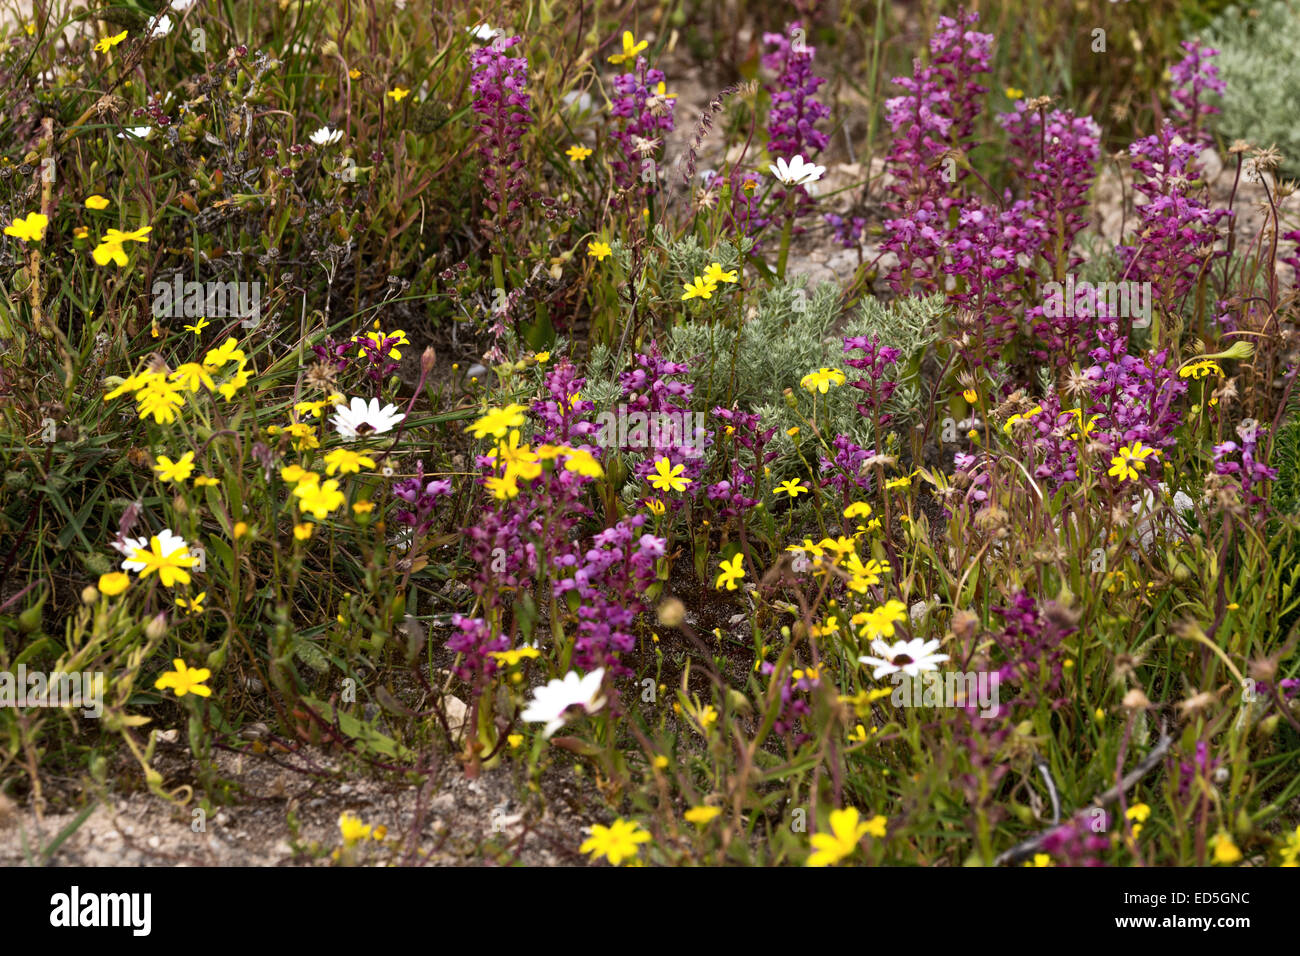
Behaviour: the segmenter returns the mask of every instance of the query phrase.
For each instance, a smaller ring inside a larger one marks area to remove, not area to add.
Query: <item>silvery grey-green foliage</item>
[[[1264,0],[1224,10],[1201,34],[1201,39],[1221,52],[1214,60],[1227,87],[1217,124],[1227,134],[1264,148],[1275,143],[1284,155],[1283,168],[1293,174],[1300,170],[1300,125],[1296,121],[1296,106],[1300,101],[1300,4],[1292,0]]]
[[[903,352],[894,374],[899,387],[887,410],[895,417],[891,429],[904,428],[916,419],[921,402],[919,367],[927,347],[937,340],[946,309],[943,296],[898,299],[887,307],[875,298],[864,299],[848,320],[842,323],[841,290],[831,282],[809,289],[802,277],[764,289],[738,325],[728,303],[733,291],[723,287],[689,319],[670,328],[659,344],[665,358],[689,366],[688,379],[694,387],[691,409],[711,414],[713,408],[734,406],[760,414],[764,428],[776,427],[772,480],[807,471],[788,432],[813,412],[814,398],[799,385],[803,377],[824,367],[844,370],[847,384],[816,395],[816,423],[824,435],[842,434],[864,448],[876,447],[872,426],[855,408],[861,393],[848,385],[859,373],[845,365],[844,338],[868,335]],[[676,289],[716,260],[726,269],[739,269],[747,240],[738,248],[725,244],[714,250],[705,249],[692,237],[671,241],[659,230],[654,237],[665,253],[666,273],[655,278],[663,289]],[[596,413],[615,408],[621,396],[616,371],[627,366],[627,356],[617,356],[606,346],[596,346],[591,354],[583,396],[596,404]],[[615,259],[621,267],[629,267],[628,251],[615,244]],[[798,400],[800,415],[789,408],[783,394],[788,388]],[[800,441],[809,437],[805,426]]]
[[[581,390],[582,398],[594,402],[595,408],[591,417],[614,408],[619,400],[621,389],[617,379],[617,356],[606,344],[600,343],[593,346],[585,373],[585,383]]]
[[[895,416],[893,427],[903,427],[915,420],[920,404],[919,367],[926,348],[936,340],[946,307],[941,294],[926,299],[902,298],[887,307],[875,298],[866,299],[842,329],[835,329],[840,312],[840,292],[832,283],[822,283],[810,292],[799,279],[766,289],[753,313],[745,320],[737,343],[734,330],[690,324],[674,328],[664,351],[671,359],[691,365],[697,407],[706,410],[728,401],[761,414],[765,427],[777,426],[774,447],[781,453],[772,468],[775,476],[799,469],[794,442],[785,432],[803,422],[786,404],[782,392],[791,388],[805,417],[812,411],[812,396],[799,385],[804,376],[823,367],[842,369],[851,383],[859,374],[845,365],[844,338],[868,335],[903,352],[897,367],[899,387],[887,410]],[[864,448],[875,446],[870,424],[855,408],[861,393],[847,384],[816,396],[817,423],[826,435],[843,434]]]

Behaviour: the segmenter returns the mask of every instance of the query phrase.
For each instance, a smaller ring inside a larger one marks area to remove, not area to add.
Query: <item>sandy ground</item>
[[[523,788],[507,767],[483,772],[477,779],[468,779],[457,765],[446,764],[418,783],[347,766],[319,751],[305,750],[295,755],[259,756],[222,752],[217,758],[219,774],[239,788],[232,804],[205,814],[192,803],[178,806],[146,792],[92,798],[96,808],[52,853],[48,848],[77,817],[75,810],[48,815],[41,821],[0,794],[0,866],[42,863],[53,866],[250,866],[329,865],[341,842],[338,819],[345,811],[387,831],[384,840],[360,843],[349,860],[359,865],[573,864],[581,861],[577,848],[589,823],[582,805],[598,806],[592,794],[584,795],[574,775],[557,772],[542,781],[545,795],[527,808],[516,801]],[[175,745],[161,754],[156,764],[171,786],[193,769],[187,749]]]

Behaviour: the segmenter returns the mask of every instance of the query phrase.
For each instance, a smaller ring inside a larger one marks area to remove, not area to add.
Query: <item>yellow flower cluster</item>
[[[187,363],[170,372],[146,369],[127,378],[105,395],[105,402],[129,393],[135,398],[138,415],[142,420],[152,416],[156,424],[170,424],[177,420],[177,414],[184,406],[186,393],[197,393],[201,387],[210,392],[218,392],[229,402],[251,380],[253,373],[249,370],[246,357],[234,338],[229,338],[222,346],[208,351],[202,363]],[[230,374],[220,385],[213,379],[213,373],[225,369]],[[233,365],[233,373],[225,367]]]
[[[684,291],[681,297],[683,301],[695,298],[709,299],[721,283],[735,284],[738,280],[738,274],[736,270],[728,271],[723,268],[720,263],[714,262],[707,267],[702,276],[696,275],[691,282],[684,283]]]
[[[485,456],[503,466],[503,474],[486,478],[485,487],[498,500],[512,499],[520,493],[519,480],[531,481],[541,475],[544,462],[558,462],[562,457],[564,469],[587,477],[598,478],[605,474],[598,460],[586,450],[565,445],[542,444],[535,449],[522,443],[518,428],[524,424],[524,406],[512,404],[490,410],[465,429],[476,438],[492,437],[497,440],[496,447]]]

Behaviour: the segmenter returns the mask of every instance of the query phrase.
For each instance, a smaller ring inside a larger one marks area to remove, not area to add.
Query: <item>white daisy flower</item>
[[[148,538],[141,537],[137,538],[126,537],[120,540],[115,540],[109,544],[117,551],[125,556],[129,557],[134,554],[136,550],[147,548],[149,544]]]
[[[877,679],[890,674],[901,672],[914,678],[924,671],[937,670],[939,663],[949,660],[949,655],[933,653],[940,645],[938,638],[927,642],[920,638],[889,644],[878,638],[871,642],[871,647],[880,657],[860,656],[858,662],[876,666],[872,676]]]
[[[801,155],[796,155],[788,162],[783,158],[778,158],[777,163],[768,167],[775,177],[784,184],[792,186],[805,185],[818,181],[825,174],[825,167],[806,162]]]
[[[543,687],[534,688],[532,700],[520,715],[523,720],[531,722],[547,722],[542,735],[549,737],[565,723],[565,714],[571,707],[580,706],[588,714],[595,713],[603,707],[606,701],[601,691],[604,669],[599,668],[581,678],[576,671],[571,671],[562,679],[552,680]]]
[[[173,27],[171,19],[169,15],[165,13],[153,21],[149,36],[150,39],[159,39],[167,36],[171,32]]]
[[[123,570],[139,573],[146,568],[146,563],[133,559],[138,550],[152,551],[151,538],[142,536],[141,538],[128,538],[121,542],[113,542],[111,546],[128,557],[120,564]],[[189,550],[189,546],[184,538],[175,534],[169,529],[164,529],[155,536],[159,541],[159,554],[170,555],[181,549]]]
[[[324,147],[336,143],[341,139],[343,134],[341,130],[335,130],[327,125],[317,130],[311,134],[309,138],[311,142],[318,146]]]
[[[340,405],[336,406],[336,414],[331,420],[339,435],[346,440],[354,440],[359,437],[380,434],[390,431],[405,418],[405,414],[398,412],[396,405],[388,404],[381,409],[378,398],[370,399],[369,404],[363,397],[352,397],[349,406]]]

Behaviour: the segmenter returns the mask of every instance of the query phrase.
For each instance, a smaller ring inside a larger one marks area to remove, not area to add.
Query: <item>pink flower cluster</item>
[[[558,597],[573,591],[581,601],[577,611],[579,620],[573,659],[575,666],[588,670],[604,666],[617,674],[631,675],[631,671],[620,662],[620,656],[633,650],[636,642],[631,629],[638,613],[644,610],[644,594],[656,577],[658,559],[666,553],[667,540],[647,533],[637,534],[647,519],[643,513],[623,519],[593,537],[592,546],[581,555],[565,556],[567,567],[573,573],[554,582],[554,592]]]
[[[662,135],[674,130],[674,112],[675,100],[662,91],[666,78],[662,71],[649,67],[645,58],[637,56],[634,71],[617,76],[613,81],[614,91],[610,114],[618,120],[609,137],[620,146],[621,153],[612,155],[610,163],[617,185],[622,189],[632,189],[640,182],[652,187],[648,191],[655,192],[659,178],[656,162],[663,145]]]
[[[478,116],[479,153],[482,159],[481,177],[487,192],[485,203],[494,218],[507,217],[522,204],[520,197],[524,184],[523,163],[518,155],[523,134],[532,120],[530,95],[526,90],[528,67],[527,57],[506,55],[508,50],[522,43],[522,37],[496,37],[489,45],[471,53],[473,109]]]
[[[691,421],[682,414],[689,411],[689,400],[695,386],[681,379],[689,372],[689,365],[664,360],[656,344],[652,342],[648,353],[637,353],[632,358],[632,369],[620,374],[619,379],[628,413],[639,412],[650,414],[663,413],[662,421],[669,423]],[[654,472],[656,461],[667,458],[671,467],[683,465],[682,476],[693,481],[698,478],[705,466],[705,450],[713,440],[706,433],[689,438],[681,433],[681,424],[672,424],[660,430],[658,446],[637,465],[634,473],[641,478]],[[623,451],[636,452],[644,450],[629,446]]]

